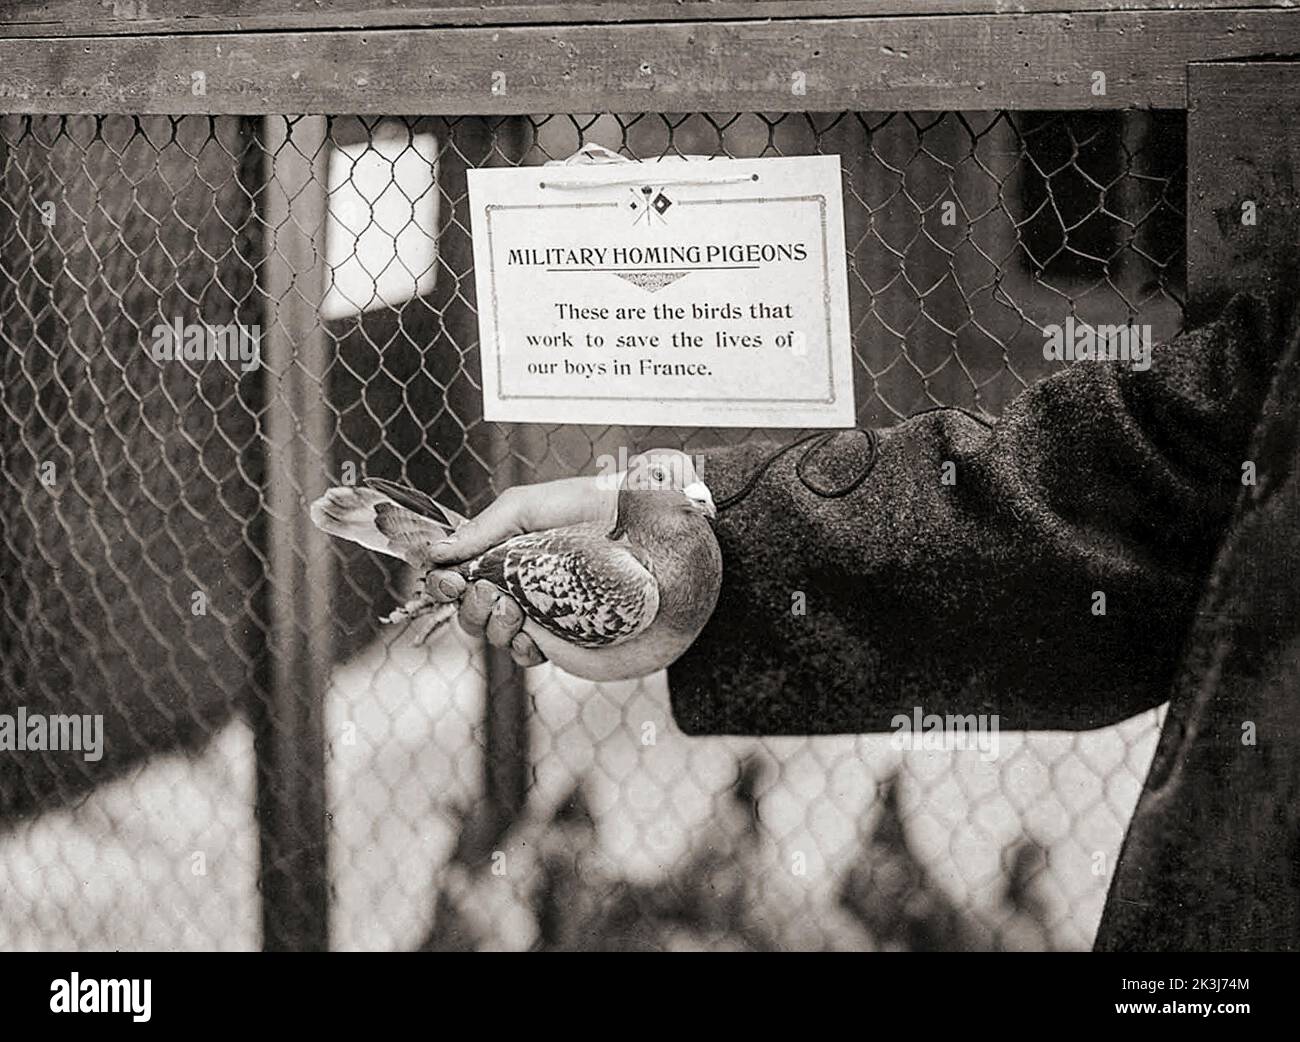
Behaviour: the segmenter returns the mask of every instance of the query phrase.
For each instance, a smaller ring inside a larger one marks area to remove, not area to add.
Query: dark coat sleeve
[[[1300,951],[1300,653],[1300,358],[1300,340],[1294,340],[1282,364],[1249,453],[1257,468],[1257,483],[1243,491],[1196,611],[1181,669],[1173,682],[1163,730],[1127,834],[1096,940],[1097,950],[1179,951]]]
[[[1079,362],[1023,391],[991,428],[958,410],[927,411],[879,434],[874,449],[863,432],[842,432],[807,454],[802,481],[795,472],[804,448],[785,453],[767,468],[743,499],[721,512],[717,529],[725,567],[719,605],[699,639],[668,673],[674,717],[687,734],[824,734],[887,730],[895,713],[995,713],[1004,729],[1080,729],[1107,725],[1165,701],[1201,589],[1241,485],[1245,455],[1280,346],[1260,304],[1237,296],[1214,323],[1155,348],[1150,369],[1139,373],[1127,363]],[[703,476],[718,498],[739,491],[778,446],[758,444],[705,454]],[[869,467],[866,480],[848,495],[830,499],[809,489],[839,485]]]

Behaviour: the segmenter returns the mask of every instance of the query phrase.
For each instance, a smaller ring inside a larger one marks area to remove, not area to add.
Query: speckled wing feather
[[[417,568],[425,569],[434,565],[430,553],[433,543],[449,534],[449,530],[435,521],[394,502],[378,501],[373,506],[375,527],[387,539],[392,551]]]
[[[627,543],[609,539],[606,530],[597,525],[579,525],[547,532],[514,537],[480,557],[467,569],[471,580],[487,579],[512,596],[531,620],[555,635],[575,645],[591,648],[614,646],[646,630],[658,612],[659,598],[657,580]]]

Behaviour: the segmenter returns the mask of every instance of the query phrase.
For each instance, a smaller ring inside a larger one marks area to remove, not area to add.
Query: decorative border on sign
[[[818,205],[822,243],[822,295],[826,321],[827,398],[756,398],[732,396],[707,398],[650,395],[503,394],[503,375],[499,336],[500,323],[493,242],[493,210],[522,210],[620,208],[618,202],[535,204],[490,204],[485,207],[492,323],[497,373],[496,400],[501,402],[534,400],[601,401],[632,401],[745,405],[750,404],[833,405],[836,401],[832,306],[829,267],[829,239],[826,195],[817,194],[792,196],[758,196],[677,201],[677,205],[723,205],[735,203],[813,202]]]

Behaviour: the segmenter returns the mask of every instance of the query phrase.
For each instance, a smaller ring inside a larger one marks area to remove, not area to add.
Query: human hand
[[[441,603],[460,602],[458,621],[464,631],[472,636],[482,637],[495,646],[509,649],[515,662],[525,667],[538,665],[546,660],[531,637],[521,631],[526,618],[516,601],[491,583],[479,580],[471,589],[462,574],[450,566],[469,561],[514,535],[584,522],[607,521],[612,529],[617,513],[617,483],[601,477],[579,477],[512,487],[503,493],[479,515],[461,525],[449,538],[433,546],[433,560],[447,568],[435,568],[426,575],[425,588],[431,598]]]

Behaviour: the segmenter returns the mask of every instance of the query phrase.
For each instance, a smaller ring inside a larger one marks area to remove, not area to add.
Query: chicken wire
[[[541,163],[595,142],[626,155],[841,156],[858,423],[878,427],[939,404],[990,415],[1047,371],[1040,327],[1072,315],[1089,322],[1145,322],[1165,338],[1182,324],[1185,126],[1181,112],[1025,114],[988,112],[386,118],[0,117],[0,334],[3,338],[0,635],[4,712],[103,714],[104,756],[0,752],[0,946],[8,948],[249,948],[266,942],[267,906],[294,898],[264,884],[269,856],[292,879],[318,880],[329,908],[297,908],[335,948],[1075,948],[1091,943],[1121,838],[1155,744],[1157,712],[1089,734],[1002,734],[1000,754],[895,752],[882,736],[766,740],[685,738],[671,724],[664,678],[592,685],[545,666],[522,675],[455,631],[423,647],[375,622],[410,586],[399,568],[349,544],[329,546],[328,634],[289,622],[326,654],[320,689],[276,675],[277,606],[308,602],[268,546],[321,483],[373,475],[406,481],[471,514],[512,484],[592,471],[597,457],[664,444],[695,451],[766,435],[784,443],[797,432],[493,424],[482,419],[465,170]],[[149,348],[157,326],[257,324],[294,348],[245,371],[239,361],[154,361]],[[274,817],[275,798],[309,793],[318,767],[327,850]],[[269,275],[288,233],[302,235],[325,276],[323,295],[300,273]],[[287,479],[266,460],[277,422],[297,432],[310,448]],[[324,748],[287,762],[269,752],[302,740],[286,717],[318,714]],[[266,179],[283,159],[299,174],[293,186]]]

